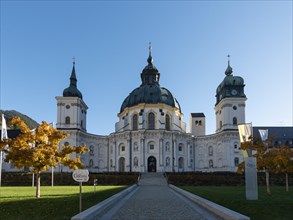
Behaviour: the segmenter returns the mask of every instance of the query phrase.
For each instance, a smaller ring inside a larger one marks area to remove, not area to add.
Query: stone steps
[[[168,185],[166,178],[164,177],[163,173],[141,173],[140,179],[138,183],[139,185],[144,186],[164,186]]]

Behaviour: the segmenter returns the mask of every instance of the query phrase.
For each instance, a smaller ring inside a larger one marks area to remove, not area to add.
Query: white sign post
[[[87,182],[89,179],[89,171],[85,169],[78,169],[73,172],[72,176],[75,181],[79,182],[80,188],[80,199],[79,204],[80,208],[80,212],[82,212],[82,182]]]
[[[246,199],[249,200],[258,200],[258,194],[257,173],[257,168],[256,163],[257,165],[256,157],[255,159],[252,155],[252,151],[251,149],[247,149],[243,151],[243,155],[245,163],[245,179],[246,195]],[[250,142],[252,143],[253,132],[252,123],[249,123],[245,124],[239,124],[238,127],[239,134],[240,140],[241,143]]]
[[[246,157],[245,160],[245,172],[246,198],[248,200],[258,200],[258,190],[256,164],[256,158],[254,157]]]

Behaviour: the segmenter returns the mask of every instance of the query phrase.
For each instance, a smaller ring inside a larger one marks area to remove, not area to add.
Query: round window
[[[237,110],[237,106],[233,106],[233,109],[236,110]]]
[[[66,105],[66,109],[69,109],[70,107],[70,105]]]

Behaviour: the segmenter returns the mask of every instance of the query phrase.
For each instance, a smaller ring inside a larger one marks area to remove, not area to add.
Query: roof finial
[[[151,47],[151,42],[149,42],[149,54],[151,57],[152,45]]]
[[[74,57],[72,58],[73,62],[73,65],[75,65],[76,58]]]
[[[228,59],[228,66],[225,72],[225,73],[227,76],[232,75],[233,71],[231,66],[230,65],[230,55],[229,54],[227,55]]]
[[[152,64],[153,61],[152,56],[151,54],[152,50],[151,42],[149,42],[149,56],[147,60],[149,64]]]

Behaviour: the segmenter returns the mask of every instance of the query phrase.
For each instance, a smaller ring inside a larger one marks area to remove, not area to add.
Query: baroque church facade
[[[216,103],[214,108],[216,116],[216,133],[209,135],[205,135],[205,115],[201,113],[190,113],[190,133],[186,132],[186,125],[182,120],[183,116],[179,102],[169,90],[159,85],[160,75],[158,70],[153,64],[152,54],[150,48],[147,64],[140,74],[141,84],[130,93],[122,103],[118,116],[118,121],[115,125],[115,132],[105,136],[86,133],[87,115],[88,107],[83,100],[82,93],[78,90],[74,61],[69,87],[63,90],[63,96],[57,96],[57,119],[56,128],[66,132],[70,135],[59,144],[77,146],[85,143],[89,149],[88,153],[81,155],[81,160],[90,172],[185,172],[200,171],[204,172],[227,171],[236,171],[238,164],[243,160],[241,151],[237,125],[245,122],[245,103],[247,99],[244,90],[244,79],[233,75],[229,60],[223,81],[216,88]],[[67,167],[61,167],[61,171],[68,171]]]

